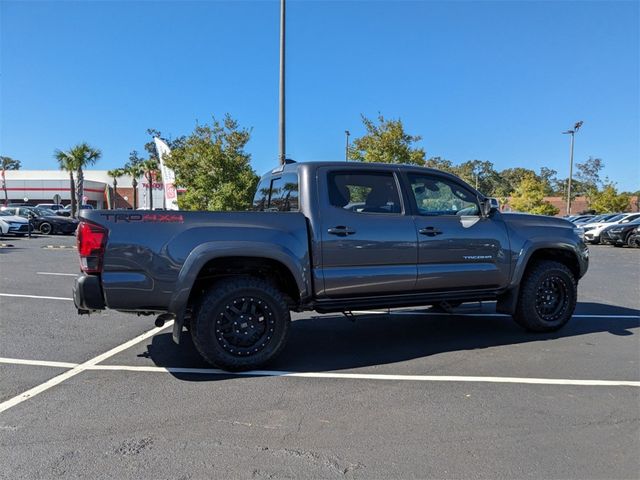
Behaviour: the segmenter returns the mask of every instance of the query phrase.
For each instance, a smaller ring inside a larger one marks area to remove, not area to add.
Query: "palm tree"
[[[154,173],[158,173],[158,161],[152,158],[150,158],[141,162],[141,166],[148,184],[149,205],[149,209],[153,211],[153,179]]]
[[[117,209],[117,178],[125,174],[124,168],[118,168],[107,171],[107,175],[113,178],[113,198],[111,208],[113,209]]]
[[[130,154],[129,158],[129,162],[124,166],[124,173],[132,177],[133,197],[133,209],[136,209],[138,205],[138,193],[137,189],[138,183],[138,178],[143,174],[142,163],[142,159],[138,155],[137,151],[133,150]]]
[[[81,143],[72,148],[70,152],[75,159],[77,180],[77,198],[81,206],[84,198],[84,181],[83,168],[96,163],[101,158],[101,151],[90,146],[86,143]]]
[[[60,169],[69,172],[70,189],[71,209],[71,216],[74,217],[76,210],[75,181],[74,180],[73,173],[76,169],[75,167],[74,160],[69,153],[61,150],[55,150],[54,156],[58,162]]]
[[[4,200],[5,207],[8,203],[8,195],[7,191],[5,174],[6,170],[17,170],[21,167],[21,162],[10,157],[6,156],[0,156],[0,163],[2,171],[2,187],[4,191],[5,201]]]
[[[54,156],[58,161],[60,168],[69,172],[70,176],[71,201],[72,205],[72,216],[76,217],[76,195],[81,204],[83,200],[84,186],[84,181],[83,168],[93,164],[101,157],[101,153],[99,149],[95,149],[84,142],[72,147],[69,151],[65,152],[60,150],[56,150]],[[77,179],[77,183],[74,190],[73,171],[75,170]]]

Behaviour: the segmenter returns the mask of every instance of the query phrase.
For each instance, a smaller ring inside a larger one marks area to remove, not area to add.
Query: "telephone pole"
[[[281,0],[280,7],[280,65],[279,88],[279,163],[284,165],[286,157],[285,117],[285,20],[286,0]]]
[[[561,133],[571,135],[570,148],[570,163],[568,183],[567,192],[567,201],[566,214],[567,216],[571,214],[571,198],[572,176],[573,165],[574,147],[574,139],[575,133],[579,130],[583,123],[583,121],[579,121],[574,124],[574,128]]]

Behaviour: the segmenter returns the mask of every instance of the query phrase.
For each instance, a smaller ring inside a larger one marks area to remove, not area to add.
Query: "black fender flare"
[[[309,296],[310,289],[308,269],[290,250],[281,245],[248,241],[216,241],[200,244],[190,252],[179,273],[175,288],[169,303],[168,312],[174,316],[173,336],[174,342],[179,343],[184,321],[184,315],[192,288],[199,273],[206,263],[212,260],[228,257],[248,257],[266,259],[276,261],[284,265],[291,273],[295,281],[301,298],[305,298]]]
[[[512,314],[515,312],[519,292],[520,284],[531,259],[535,253],[541,250],[559,250],[571,254],[579,265],[581,265],[580,254],[577,246],[567,241],[544,241],[526,240],[523,245],[519,253],[513,272],[510,284],[505,291],[499,296],[496,308],[499,313]],[[581,266],[581,270],[585,269]]]

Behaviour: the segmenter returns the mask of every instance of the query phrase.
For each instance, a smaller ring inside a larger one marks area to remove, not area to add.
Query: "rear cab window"
[[[297,173],[289,172],[278,175],[264,177],[259,183],[254,197],[253,206],[253,211],[286,212],[299,211],[299,185]]]

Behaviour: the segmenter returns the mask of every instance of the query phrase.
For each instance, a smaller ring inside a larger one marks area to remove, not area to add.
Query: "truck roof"
[[[278,166],[261,176],[264,177],[286,172],[295,172],[306,169],[313,170],[323,167],[343,167],[352,165],[358,169],[386,170],[393,171],[400,169],[404,171],[411,171],[421,173],[426,173],[435,174],[448,177],[456,181],[464,183],[472,190],[483,197],[486,196],[478,191],[469,184],[456,175],[441,170],[410,164],[396,164],[367,162],[353,161],[349,162],[345,161],[312,161],[298,162],[288,159],[285,164]]]
[[[411,170],[449,175],[455,177],[455,175],[436,169],[410,164],[401,164],[379,163],[354,161],[350,162],[344,161],[314,161],[296,162],[288,159],[286,164],[278,166],[264,174],[269,175],[282,172],[292,172],[301,169],[327,167],[342,167],[352,165],[358,169],[391,170],[396,170],[399,168],[405,170]]]

